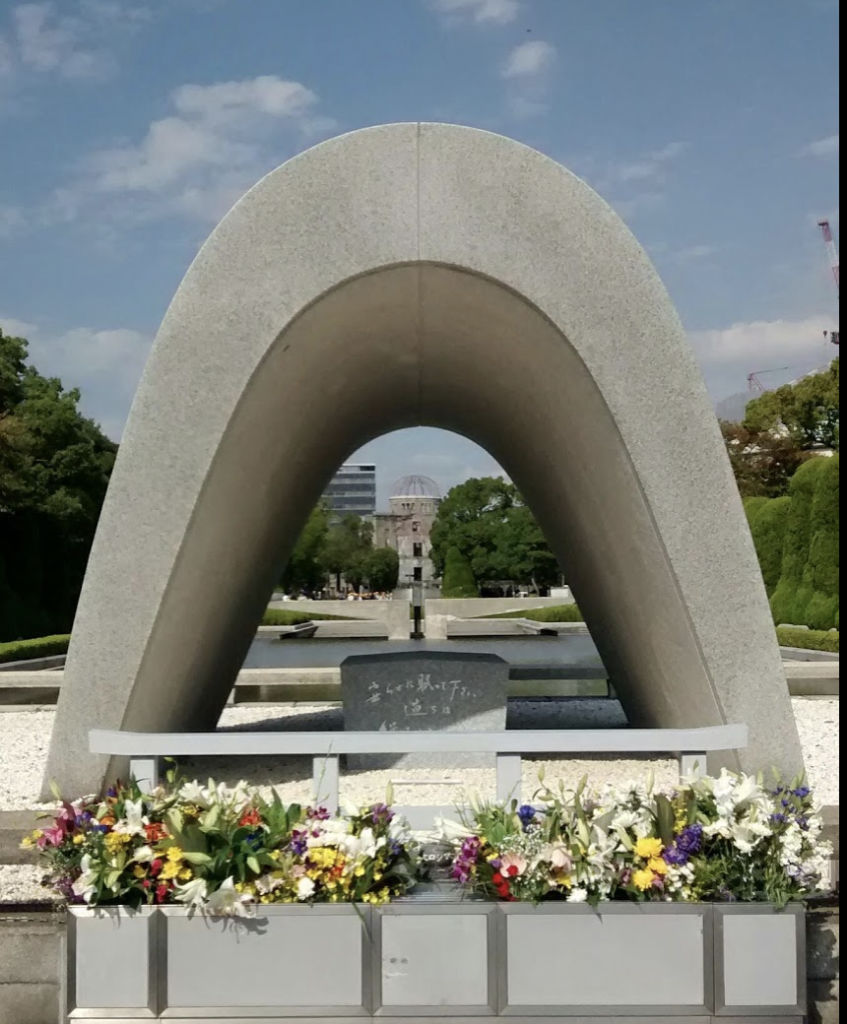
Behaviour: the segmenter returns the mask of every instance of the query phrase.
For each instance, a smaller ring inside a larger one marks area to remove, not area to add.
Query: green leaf
[[[255,875],[261,874],[261,867],[255,855],[251,855],[246,858],[246,864]]]
[[[184,851],[184,859],[191,864],[198,866],[207,866],[213,864],[213,858],[205,853],[194,851]]]
[[[664,845],[668,847],[672,845],[674,840],[674,832],[675,814],[673,806],[670,800],[664,794],[656,794],[654,798],[656,806],[657,828],[660,836]]]

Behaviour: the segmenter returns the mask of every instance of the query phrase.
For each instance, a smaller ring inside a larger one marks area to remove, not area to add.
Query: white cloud
[[[44,375],[60,377],[66,388],[80,387],[81,393],[81,407],[84,414],[100,423],[107,436],[119,440],[152,341],[150,337],[141,332],[125,328],[98,330],[82,327],[56,332],[28,322],[0,316],[0,326],[6,334],[28,338],[30,360]]]
[[[152,123],[139,143],[114,147],[92,154],[83,164],[80,180],[54,194],[53,215],[58,219],[70,219],[78,215],[87,199],[94,195],[133,193],[151,200],[144,210],[134,203],[136,216],[155,216],[172,210],[197,219],[216,222],[247,188],[280,161],[285,149],[332,128],[335,122],[314,113],[319,98],[303,84],[271,76],[261,76],[254,79],[178,87],[171,95],[172,114]]]
[[[231,125],[254,113],[280,118],[301,117],[309,112],[317,101],[316,95],[301,83],[283,80],[274,76],[261,76],[251,80],[223,82],[207,86],[187,85],[178,88],[173,95],[174,106],[180,114],[216,128]]]
[[[662,193],[655,191],[644,191],[624,197],[607,197],[607,200],[620,217],[627,221],[632,220],[656,210],[664,205],[665,198]]]
[[[502,69],[502,75],[506,78],[515,78],[536,76],[550,69],[556,60],[556,48],[551,44],[541,40],[533,40],[518,45],[510,53]]]
[[[824,331],[830,331],[839,327],[832,317],[822,314],[818,314],[799,320],[781,320],[738,323],[726,328],[693,332],[689,338],[703,366],[718,364],[738,366],[748,371],[760,368],[776,368],[782,366],[799,369],[819,363],[825,350]]]
[[[507,24],[515,20],[521,8],[520,0],[430,0],[430,5],[450,23],[468,20],[477,24],[487,23],[501,25]]]
[[[22,210],[16,206],[0,204],[0,238],[10,237],[18,232],[23,227],[25,219]]]
[[[678,141],[674,141],[659,149],[631,162],[621,164],[611,170],[611,175],[619,182],[624,183],[663,180],[669,163],[678,158],[686,150],[686,143]]]
[[[14,65],[14,60],[12,48],[2,33],[0,33],[0,78],[11,75]]]
[[[68,79],[94,77],[108,69],[109,57],[89,48],[87,44],[89,33],[85,22],[78,18],[59,15],[55,3],[30,3],[16,6],[12,12],[12,20],[14,25],[18,57],[22,65],[35,72],[44,73],[54,72]]]
[[[698,261],[703,259],[707,259],[720,251],[720,247],[704,244],[685,247],[675,251],[671,254],[671,258],[678,263],[688,263]]]
[[[840,134],[835,134],[811,143],[803,149],[801,155],[819,158],[835,157],[839,156],[840,142]]]
[[[513,118],[524,119],[546,112],[550,82],[549,73],[556,62],[556,49],[550,44],[541,40],[523,42],[511,51],[501,69],[501,76],[509,83],[506,99],[508,111]]]

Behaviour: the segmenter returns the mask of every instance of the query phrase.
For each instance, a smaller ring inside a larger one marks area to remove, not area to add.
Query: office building
[[[376,467],[372,464],[344,464],[338,470],[325,490],[323,498],[335,518],[340,518],[346,515],[355,515],[363,518],[373,516],[376,510]]]

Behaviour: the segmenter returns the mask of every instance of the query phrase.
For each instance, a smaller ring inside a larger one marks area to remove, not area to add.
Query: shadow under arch
[[[176,731],[214,726],[298,531],[336,467],[364,443],[389,431],[420,424],[452,430],[484,446],[514,479],[566,570],[631,722],[649,726],[697,726],[744,720],[751,728],[751,746],[726,758],[731,767],[797,769],[802,758],[760,573],[713,412],[675,313],[650,263],[620,221],[587,186],[549,160],[509,140],[453,126],[397,125],[348,135],[307,152],[263,180],[224,220],[191,267],[163,323],[135,400],[89,564],[57,712],[48,773],[69,793],[93,789],[120,767],[85,753],[88,727]],[[470,191],[462,166],[484,180]]]

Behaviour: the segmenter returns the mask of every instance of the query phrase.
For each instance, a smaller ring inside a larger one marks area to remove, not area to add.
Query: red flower
[[[152,883],[151,883],[150,879],[144,879],[141,883],[142,887],[146,889],[150,888]]]
[[[150,871],[153,876],[157,876],[160,872],[163,866],[163,861],[158,858],[153,860],[150,866]]]
[[[239,822],[240,826],[255,826],[261,824],[261,817],[259,813],[254,807],[245,812]]]
[[[512,865],[507,868],[507,874],[511,877],[518,877],[519,872],[518,866]]]
[[[492,879],[494,885],[498,887],[502,886],[504,884],[504,880],[503,876],[499,872],[495,872]]]
[[[152,822],[144,826],[147,842],[152,844],[158,842],[167,837],[168,833],[163,824],[159,822]]]
[[[169,890],[168,884],[162,883],[157,886],[156,893],[156,900],[158,903],[162,903],[167,895]]]

